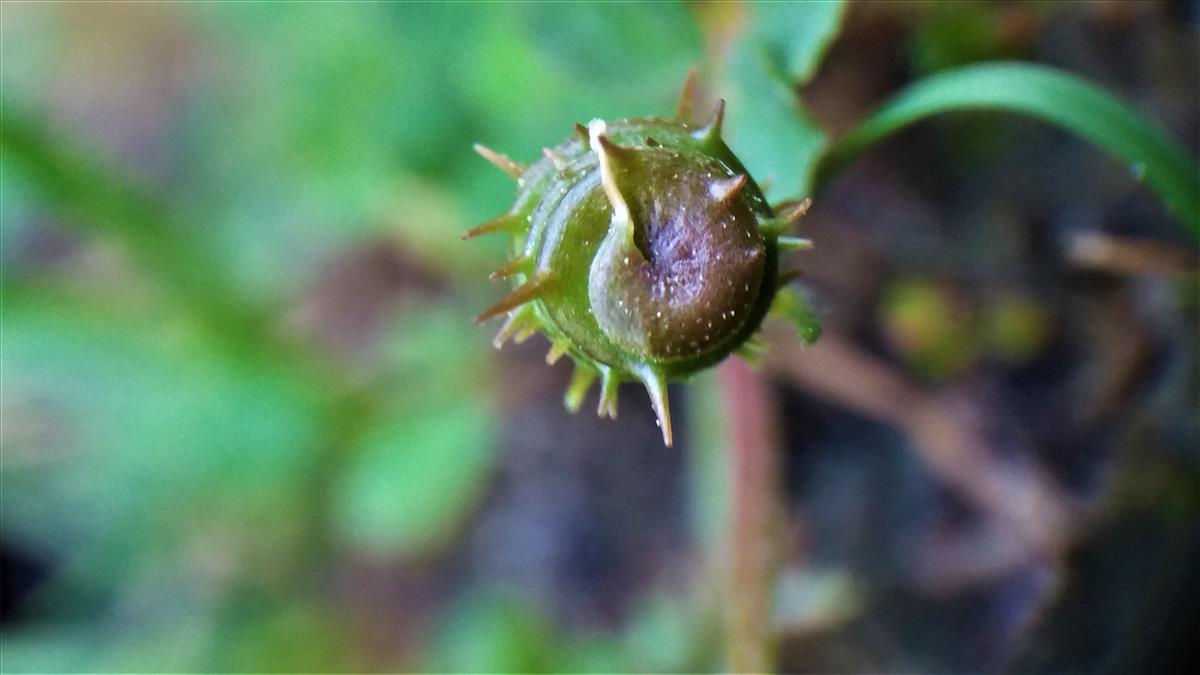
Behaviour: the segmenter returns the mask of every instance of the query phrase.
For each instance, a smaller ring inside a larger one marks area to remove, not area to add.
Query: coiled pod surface
[[[503,231],[513,235],[512,259],[491,275],[493,279],[512,278],[515,289],[479,315],[477,321],[508,315],[494,345],[540,331],[550,340],[549,364],[568,354],[575,361],[575,374],[564,397],[567,408],[576,412],[596,378],[602,382],[598,413],[616,418],[616,388],[621,381],[639,380],[647,389],[667,446],[673,441],[666,384],[718,362],[733,352],[752,352],[751,339],[773,304],[797,318],[798,296],[781,297],[780,252],[811,247],[807,240],[781,235],[807,210],[807,200],[771,209],[759,188],[721,138],[724,103],[720,102],[705,124],[689,121],[690,78],[675,119],[632,119],[576,125],[573,137],[544,151],[541,159],[527,167],[478,144],[475,150],[518,181],[518,196],[508,213],[470,230],[465,237]],[[815,339],[813,316],[804,306],[805,336]]]

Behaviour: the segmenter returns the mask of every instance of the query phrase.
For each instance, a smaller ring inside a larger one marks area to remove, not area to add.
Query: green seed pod
[[[511,336],[520,341],[539,330],[550,340],[549,364],[568,353],[575,362],[575,374],[565,396],[566,406],[574,413],[597,377],[602,381],[598,413],[616,418],[616,387],[621,381],[640,380],[648,391],[667,446],[672,440],[666,384],[721,361],[732,352],[751,356],[758,344],[750,340],[773,305],[806,325],[813,340],[815,320],[797,296],[780,291],[788,276],[778,274],[780,252],[811,248],[809,241],[781,235],[806,211],[809,201],[788,203],[773,210],[745,169],[721,139],[723,100],[705,125],[689,121],[690,77],[675,119],[632,119],[576,125],[574,136],[545,152],[542,159],[527,167],[478,144],[475,151],[516,179],[519,191],[510,212],[468,231],[466,238],[497,231],[513,234],[513,259],[491,275],[493,279],[512,277],[515,289],[477,317],[478,322],[506,313],[508,318],[494,342],[498,348]]]

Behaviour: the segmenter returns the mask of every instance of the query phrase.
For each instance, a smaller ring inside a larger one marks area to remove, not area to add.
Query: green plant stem
[[[727,593],[727,652],[730,671],[740,673],[764,673],[773,671],[775,664],[775,641],[771,623],[772,605],[777,567],[777,529],[780,514],[779,489],[779,434],[772,393],[763,376],[739,359],[729,359],[720,366],[719,375],[723,408],[728,426],[728,456],[732,498],[727,539],[729,546]]]
[[[940,113],[974,110],[1000,110],[1029,115],[1060,126],[1089,140],[1128,163],[1135,177],[1143,181],[1161,197],[1169,209],[1196,236],[1200,236],[1200,170],[1193,159],[1153,123],[1101,89],[1070,74],[1043,66],[1004,62],[963,67],[926,78],[906,88],[859,127],[829,146],[817,164],[813,185],[816,191],[840,168],[870,145],[924,118]]]

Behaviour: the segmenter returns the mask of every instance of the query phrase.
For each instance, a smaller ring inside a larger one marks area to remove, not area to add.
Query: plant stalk
[[[771,617],[778,556],[776,536],[780,513],[779,434],[774,398],[766,378],[739,359],[728,359],[719,369],[721,401],[726,420],[731,502],[729,518],[727,572],[727,652],[730,671],[740,673],[766,673],[775,670],[775,646]]]

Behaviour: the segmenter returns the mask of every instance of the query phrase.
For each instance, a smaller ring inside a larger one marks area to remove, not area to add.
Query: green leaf
[[[506,673],[552,672],[560,643],[553,626],[537,607],[515,596],[499,591],[476,588],[452,605],[435,636],[425,667],[426,672],[465,673],[475,672]]]
[[[520,5],[534,44],[545,61],[583,88],[606,91],[620,100],[647,94],[647,86],[657,79],[678,77],[693,60],[701,56],[700,32],[692,13],[682,3],[584,3],[576,5],[549,3]],[[667,98],[675,93],[672,89],[649,89],[650,96]],[[629,111],[617,112],[613,114],[630,115]]]
[[[687,660],[694,650],[695,626],[698,614],[688,602],[686,598],[663,591],[643,598],[631,617],[623,639],[624,651],[635,672],[679,672],[686,670]]]
[[[788,196],[803,195],[806,178],[827,141],[823,133],[803,112],[788,82],[771,72],[770,59],[764,51],[745,44],[734,53],[731,69],[736,84],[725,87],[728,121],[724,135],[729,145],[758,182],[769,182],[785,190]]]
[[[798,290],[790,286],[779,289],[771,308],[771,314],[789,321],[795,326],[799,338],[806,344],[813,345],[820,337],[823,330],[819,315],[815,311],[806,297]]]
[[[103,643],[101,632],[96,624],[60,625],[51,627],[43,626],[33,628],[22,626],[6,630],[0,637],[0,650],[4,653],[4,673],[61,673],[97,671],[96,653]]]
[[[802,110],[794,88],[812,76],[826,48],[836,34],[844,11],[844,2],[754,4],[747,7],[752,13],[748,34],[734,47],[722,91],[728,103],[728,121],[725,135],[730,146],[757,180],[773,182],[792,196],[803,196],[807,191],[808,177],[826,142],[825,135]]]
[[[818,186],[824,183],[835,171],[872,144],[924,118],[941,113],[971,110],[1000,110],[1029,115],[1060,126],[1091,141],[1128,163],[1134,176],[1159,194],[1169,209],[1195,235],[1200,236],[1200,173],[1195,162],[1157,126],[1106,92],[1070,74],[1042,66],[1017,63],[993,63],[947,71],[911,85],[859,127],[832,145],[821,159],[815,181]]]
[[[771,61],[773,70],[785,76],[788,81],[801,84],[808,81],[814,75],[823,56],[838,31],[846,9],[846,3],[839,0],[827,0],[801,3],[758,3],[750,6],[753,16],[753,38],[766,52]]]
[[[374,553],[406,553],[441,542],[474,508],[491,469],[494,456],[494,423],[487,396],[486,344],[461,308],[446,305],[426,308],[409,308],[395,335],[385,361],[390,365],[385,377],[397,383],[392,414],[367,433],[335,486],[334,519],[338,531],[350,544]]]
[[[255,335],[259,332],[257,308],[245,301],[239,288],[226,276],[219,256],[195,229],[174,221],[165,206],[110,165],[61,140],[55,129],[6,107],[1,111],[5,122],[0,127],[0,157],[5,163],[4,173],[14,172],[57,212],[70,218],[69,222],[88,235],[97,235],[119,243],[143,268],[154,273],[187,307],[213,325],[227,330],[231,325]]]
[[[179,330],[180,324],[156,316],[153,321],[99,313],[67,302],[8,291],[3,297],[5,418],[4,480],[5,506],[0,516],[5,535],[24,548],[67,552],[61,572],[68,583],[103,596],[156,563],[173,564],[186,554],[187,545],[208,537],[233,555],[254,553],[256,560],[288,555],[301,528],[304,489],[317,461],[322,395],[304,381],[265,364],[231,359],[226,353]]]
[[[393,198],[397,182],[419,180],[457,184],[455,169],[477,161],[470,152],[472,115],[461,100],[458,49],[476,40],[492,12],[481,7],[445,4],[307,4],[285,13],[268,4],[232,3],[189,6],[200,18],[197,42],[205,57],[216,64],[214,77],[199,79],[180,123],[182,186],[177,200],[209,217],[208,234],[221,248],[239,283],[270,299],[302,289],[317,262],[332,249],[414,216]],[[428,229],[454,230],[466,225],[461,221],[420,223]]]
[[[433,543],[459,521],[476,503],[482,479],[491,465],[490,418],[488,412],[475,402],[466,401],[407,411],[366,438],[357,458],[339,484],[335,515],[339,528],[352,544],[377,553],[404,552]]]
[[[489,18],[475,40],[455,45],[456,76],[480,137],[474,139],[526,163],[541,159],[541,148],[559,143],[573,134],[572,124],[598,118],[665,116],[673,110],[675,95],[688,67],[703,59],[703,45],[696,21],[685,5],[672,3],[588,3],[569,6],[551,3],[502,4],[487,5]],[[511,200],[511,181],[506,181],[505,197]],[[482,165],[476,157],[471,157],[471,166]]]
[[[923,18],[915,27],[908,41],[909,61],[913,70],[922,76],[954,67],[996,60],[1018,58],[1027,50],[1025,39],[1016,38],[1006,23],[1010,17],[1003,12],[998,12],[989,4],[972,0],[962,0],[958,2],[937,3],[931,6]],[[1039,11],[1050,10],[1049,2],[1038,6]]]
[[[231,603],[231,607],[216,625],[200,670],[211,672],[294,672],[327,673],[353,670],[354,652],[346,647],[352,636],[341,608],[315,602],[308,597],[292,595],[281,602],[269,602],[260,597],[241,597]],[[153,661],[144,659],[146,671],[153,670]]]

